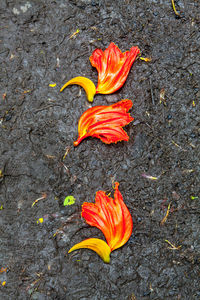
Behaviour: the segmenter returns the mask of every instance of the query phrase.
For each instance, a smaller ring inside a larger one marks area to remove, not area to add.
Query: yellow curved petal
[[[89,102],[93,102],[94,95],[96,94],[96,88],[93,82],[89,79],[85,77],[78,76],[70,80],[66,83],[63,86],[60,90],[61,93],[67,86],[72,85],[74,84],[79,85],[84,88],[85,91],[87,95],[87,98]]]
[[[111,251],[110,248],[106,242],[100,239],[96,238],[89,238],[73,246],[68,252],[69,253],[70,253],[75,250],[81,249],[82,248],[86,248],[90,249],[94,251],[102,258],[105,263],[109,263],[110,261],[110,255]]]

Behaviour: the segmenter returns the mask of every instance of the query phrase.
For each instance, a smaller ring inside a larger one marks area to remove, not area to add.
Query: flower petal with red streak
[[[100,229],[103,233],[111,250],[112,251],[122,246],[127,242],[130,237],[132,232],[133,224],[131,216],[129,211],[124,202],[121,194],[118,189],[119,183],[115,182],[115,189],[114,198],[108,197],[104,191],[98,191],[96,194],[96,200],[95,204],[93,203],[87,203],[85,202],[82,206],[82,217],[84,217],[86,221],[89,225],[94,226]]]
[[[78,125],[78,129],[79,137],[74,143],[75,147],[85,138],[90,136],[98,138],[103,142],[108,144],[112,143],[116,143],[123,140],[128,141],[129,139],[128,134],[121,128],[130,123],[133,119],[128,112],[132,105],[132,101],[127,99],[126,100],[122,100],[112,105],[108,106],[96,106],[89,109],[84,112],[79,121]]]

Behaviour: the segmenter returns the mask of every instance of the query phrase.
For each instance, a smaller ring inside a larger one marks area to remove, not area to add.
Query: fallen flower
[[[131,117],[129,113],[127,113],[132,106],[133,105],[131,100],[125,99],[127,100],[122,100],[116,103],[109,106],[97,106],[90,108],[84,112],[79,121],[78,126],[78,131],[79,135],[78,140],[74,142],[74,146],[78,146],[81,141],[86,138],[90,136],[98,138],[103,142],[107,144],[116,143],[123,140],[128,142],[129,138],[126,132],[121,128],[129,123],[135,119]]]
[[[129,211],[124,202],[121,194],[118,189],[119,183],[115,181],[115,187],[114,198],[108,197],[104,191],[98,191],[96,194],[95,204],[85,202],[82,206],[82,215],[85,219],[88,224],[96,227],[102,231],[106,239],[111,251],[123,246],[127,242],[131,235],[133,226],[132,218]]]
[[[75,250],[77,250],[83,248],[87,248],[94,251],[102,258],[105,263],[109,263],[110,261],[110,255],[111,251],[110,248],[105,241],[102,240],[97,238],[89,238],[73,246],[68,252],[69,253],[70,253]]]
[[[82,217],[84,217],[86,221],[89,225],[94,226],[98,228],[102,231],[105,236],[107,243],[100,239],[94,238],[87,239],[73,246],[68,252],[69,253],[75,250],[83,248],[88,248],[94,251],[102,258],[104,262],[109,263],[110,261],[110,253],[114,250],[122,246],[127,242],[131,235],[133,226],[132,218],[128,209],[124,203],[122,196],[118,189],[119,183],[115,181],[115,187],[114,198],[108,197],[104,191],[98,191],[96,194],[96,200],[95,204],[85,202],[82,206]]]
[[[139,47],[133,47],[128,51],[122,53],[119,49],[114,43],[111,43],[105,51],[98,49],[94,50],[94,51],[90,57],[90,61],[93,67],[97,68],[98,74],[98,83],[96,89],[94,83],[90,79],[83,77],[79,76],[72,79],[67,82],[60,90],[61,93],[68,85],[77,84],[81,86],[85,89],[87,95],[88,101],[92,102],[95,94],[109,94],[113,93],[122,87],[126,80],[131,67],[137,56],[140,52]]]
[[[131,67],[136,58],[140,51],[138,47],[133,47],[128,51],[122,53],[119,49],[115,44],[111,42],[108,48],[104,52],[100,49],[96,49],[91,56],[90,59],[92,66],[96,68],[98,72],[98,84],[96,89],[96,93],[105,94],[109,94],[114,92],[121,88],[125,82]]]

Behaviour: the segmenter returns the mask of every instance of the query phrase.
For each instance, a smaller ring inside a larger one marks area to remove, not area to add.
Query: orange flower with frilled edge
[[[89,203],[85,202],[82,206],[82,217],[84,217],[86,221],[89,225],[94,226],[100,229],[103,233],[111,250],[112,251],[122,246],[127,242],[131,235],[133,226],[132,218],[128,209],[124,202],[121,194],[118,188],[119,184],[117,181],[115,185],[114,199],[106,195],[105,191],[98,191],[96,194],[96,198],[95,203]]]
[[[108,243],[100,239],[94,238],[87,239],[73,246],[67,253],[83,248],[87,248],[94,251],[102,258],[104,262],[109,263],[110,261],[110,253],[114,250],[123,246],[127,242],[130,237],[132,233],[133,224],[131,216],[129,211],[124,202],[121,194],[118,189],[119,183],[115,181],[115,186],[114,199],[106,195],[105,191],[98,191],[96,194],[96,200],[95,204],[86,202],[82,206],[82,215],[85,219],[88,224],[96,227],[102,231]]]
[[[98,84],[96,88],[94,84],[90,79],[80,76],[73,78],[66,83],[60,90],[61,93],[67,86],[75,84],[82,86],[85,89],[87,96],[89,102],[92,102],[95,94],[109,94],[113,93],[122,87],[125,82],[131,67],[137,56],[140,52],[139,47],[133,47],[128,51],[122,53],[119,49],[114,43],[110,43],[109,47],[104,51],[100,49],[96,49],[90,57],[90,61],[93,67],[97,68],[98,74]]]
[[[133,119],[128,112],[133,105],[131,100],[125,99],[127,100],[122,100],[116,103],[109,106],[96,106],[89,109],[84,112],[79,121],[78,126],[78,131],[79,135],[78,139],[73,143],[76,147],[82,140],[90,136],[98,138],[103,142],[107,144],[116,143],[123,140],[128,142],[129,138],[126,132],[121,128],[130,123]]]
[[[138,47],[133,47],[128,51],[122,53],[119,49],[114,43],[110,43],[109,47],[103,52],[101,49],[96,49],[91,56],[90,59],[92,66],[96,68],[98,72],[98,84],[96,89],[96,93],[105,94],[109,94],[113,93],[122,87],[126,80],[131,67],[136,58],[140,51]]]

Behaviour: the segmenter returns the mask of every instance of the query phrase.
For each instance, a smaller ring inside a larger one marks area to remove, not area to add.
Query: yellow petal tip
[[[93,82],[89,79],[85,77],[80,76],[73,78],[63,85],[63,86],[60,90],[61,93],[67,86],[72,85],[74,84],[79,85],[84,88],[85,91],[87,95],[87,98],[89,102],[93,102],[94,95],[96,94],[96,88]]]
[[[79,243],[74,245],[68,252],[68,253],[72,253],[70,252],[83,248],[87,248],[96,252],[102,259],[105,263],[110,263],[110,256],[111,250],[107,243],[104,241],[100,239],[94,238],[89,238]]]

